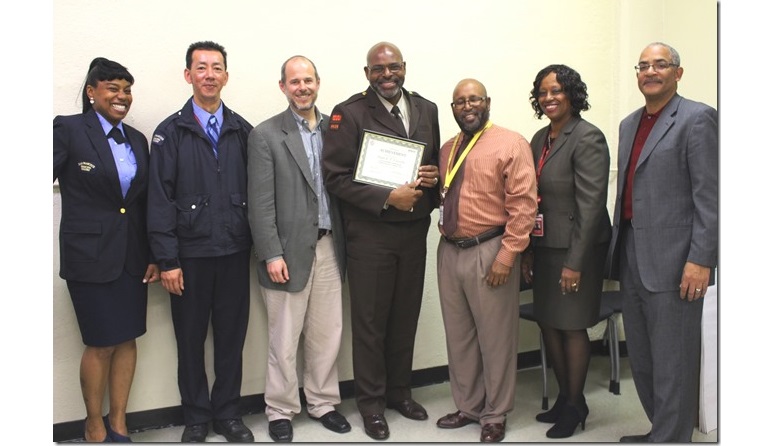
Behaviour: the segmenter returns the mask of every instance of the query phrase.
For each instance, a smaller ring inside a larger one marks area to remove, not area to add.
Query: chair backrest
[[[528,303],[526,304],[520,305],[519,312],[519,317],[528,321],[537,322],[535,318],[534,311],[534,303]]]
[[[603,291],[601,299],[602,305],[611,308],[614,313],[622,313],[622,297],[620,291],[614,290],[608,291]]]

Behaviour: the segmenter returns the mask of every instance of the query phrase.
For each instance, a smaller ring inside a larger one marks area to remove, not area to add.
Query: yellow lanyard
[[[444,186],[441,191],[441,199],[443,200],[455,176],[463,162],[479,138],[486,130],[492,126],[492,122],[488,121],[486,125],[479,131],[475,134],[460,156],[456,164],[452,165],[452,162],[454,158],[456,149],[462,133],[458,133],[453,143],[449,156],[447,164],[447,173],[446,171]],[[449,166],[452,166],[450,170]]]

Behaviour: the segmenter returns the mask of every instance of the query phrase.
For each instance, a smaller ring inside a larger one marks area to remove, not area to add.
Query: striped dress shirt
[[[506,226],[501,248],[495,259],[507,266],[513,266],[516,256],[527,248],[537,209],[535,172],[532,152],[526,139],[518,133],[493,124],[478,140],[464,161],[464,176],[460,191],[457,230],[454,234],[448,234],[455,238],[473,237],[497,227]],[[446,177],[448,157],[454,141],[454,136],[441,147],[439,167],[443,185]],[[463,134],[462,138],[470,137]]]

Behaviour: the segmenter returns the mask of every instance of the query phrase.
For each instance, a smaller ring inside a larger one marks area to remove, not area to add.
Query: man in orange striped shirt
[[[528,245],[537,210],[535,171],[529,143],[518,133],[492,124],[489,118],[491,101],[483,84],[473,79],[466,79],[459,82],[453,93],[452,110],[461,132],[443,145],[440,152],[441,200],[439,226],[442,235],[437,254],[439,291],[447,344],[451,390],[458,410],[439,419],[437,425],[441,428],[457,428],[473,423],[481,424],[481,442],[499,442],[505,438],[506,416],[513,408],[517,362],[520,265],[520,255]]]

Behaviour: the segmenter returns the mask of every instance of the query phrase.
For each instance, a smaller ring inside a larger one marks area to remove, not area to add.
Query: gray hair
[[[671,46],[665,43],[661,42],[654,42],[647,45],[647,48],[654,46],[662,46],[669,50],[672,59],[671,63],[677,66],[680,66],[680,62],[681,62],[679,53]]]

